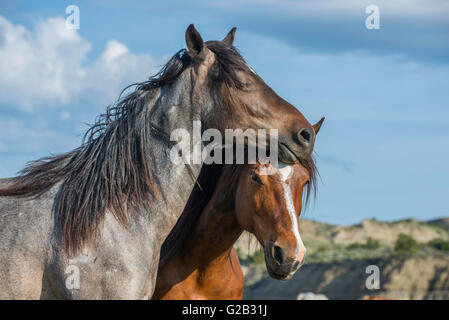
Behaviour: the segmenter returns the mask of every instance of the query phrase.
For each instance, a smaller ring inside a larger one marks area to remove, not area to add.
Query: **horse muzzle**
[[[279,280],[289,280],[302,265],[305,260],[300,261],[286,256],[283,249],[275,244],[270,242],[265,244],[264,250],[265,258],[265,262],[268,274],[273,278]]]
[[[314,145],[315,137],[313,132],[307,128],[303,128],[294,135],[293,139],[286,139],[281,136],[279,139],[278,149],[278,157],[280,161],[289,164],[296,162],[296,160],[306,159],[309,158],[312,153]]]

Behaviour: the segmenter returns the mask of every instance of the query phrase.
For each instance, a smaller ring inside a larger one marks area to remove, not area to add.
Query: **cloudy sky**
[[[305,218],[348,225],[369,218],[392,220],[412,217],[426,220],[449,215],[449,2],[444,0],[414,1],[319,0],[315,1],[272,0],[182,1],[43,1],[9,1],[0,3],[0,177],[12,176],[29,161],[49,154],[67,151],[79,145],[83,133],[94,118],[116,99],[122,88],[131,83],[144,80],[159,69],[170,56],[185,46],[184,33],[187,26],[193,22],[205,40],[220,39],[234,26],[238,28],[235,44],[248,62],[276,92],[298,108],[313,123],[324,115],[326,121],[319,134],[316,145],[316,155],[322,180],[316,201],[304,214]],[[380,30],[365,28],[366,6],[376,4],[380,11]],[[80,30],[70,30],[65,27],[67,5],[77,5],[80,10]]]

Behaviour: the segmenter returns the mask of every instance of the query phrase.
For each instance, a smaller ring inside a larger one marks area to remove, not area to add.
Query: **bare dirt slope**
[[[364,260],[330,263],[316,263],[303,266],[290,281],[273,280],[265,275],[261,280],[252,285],[245,288],[244,295],[246,299],[296,299],[299,293],[304,292],[321,293],[331,299],[359,299],[365,295],[372,295],[395,299],[449,299],[449,264],[447,259],[441,258],[399,258],[393,259]],[[368,274],[365,273],[367,265],[377,265],[381,271],[380,276],[380,290],[368,290],[365,285]]]
[[[310,292],[324,294],[332,299],[359,299],[365,295],[386,297],[396,299],[449,299],[449,251],[433,247],[428,243],[433,240],[449,241],[449,217],[426,222],[410,219],[390,223],[373,220],[364,220],[359,224],[351,226],[338,226],[307,220],[300,221],[301,233],[308,250],[308,254],[305,264],[290,281],[280,281],[269,278],[266,272],[261,251],[255,240],[249,240],[248,235],[243,235],[236,245],[244,269],[246,285],[244,294],[247,299],[296,299],[299,293]],[[380,290],[368,290],[365,285],[368,275],[365,268],[370,265],[377,265],[380,271]],[[409,252],[397,252],[395,244],[400,234],[405,234],[416,240],[417,248]],[[369,240],[377,242],[375,247],[363,247]]]

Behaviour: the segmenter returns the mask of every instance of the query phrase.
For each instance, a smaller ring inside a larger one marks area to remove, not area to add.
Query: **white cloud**
[[[103,53],[93,63],[88,64],[87,54],[90,48],[90,43],[79,35],[76,30],[70,30],[66,28],[64,19],[60,17],[52,18],[38,22],[33,33],[20,25],[15,25],[0,15],[0,104],[10,104],[27,111],[32,111],[37,107],[44,105],[66,105],[81,96],[89,98],[100,96],[100,101],[112,102],[116,98],[122,87],[130,83],[143,80],[156,70],[157,61],[149,55],[144,54],[140,55],[132,54],[124,44],[114,40],[109,41]]]
[[[130,53],[127,47],[123,44],[114,40],[112,40],[107,43],[105,50],[87,71],[87,76],[86,86],[88,91],[95,90],[94,94],[100,95],[99,101],[103,103],[110,103],[117,98],[121,90],[126,86],[137,81],[141,81],[157,71],[158,66],[160,63],[149,55],[137,55]]]

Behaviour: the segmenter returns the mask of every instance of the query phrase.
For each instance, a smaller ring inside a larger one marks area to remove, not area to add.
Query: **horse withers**
[[[298,161],[291,165],[279,164],[272,175],[264,175],[269,164],[211,166],[203,167],[201,178],[205,179],[219,177],[215,186],[206,182],[205,188],[214,188],[214,190],[196,189],[197,195],[191,198],[192,205],[187,208],[163,245],[155,292],[152,299],[157,300],[210,299],[218,300],[243,298],[244,278],[236,251],[233,246],[244,230],[254,234],[264,249],[266,267],[270,276],[276,279],[289,280],[304,261],[306,249],[300,235],[299,218],[302,208],[304,188],[308,196],[315,183],[315,168],[311,163],[304,165]],[[182,222],[190,220],[190,225]]]

